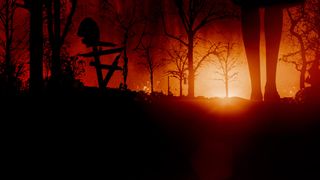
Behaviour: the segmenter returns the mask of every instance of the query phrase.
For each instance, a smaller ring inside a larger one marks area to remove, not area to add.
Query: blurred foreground
[[[288,103],[256,103],[237,98],[229,99],[183,99],[171,97],[153,98],[128,93],[117,96],[94,96],[66,98],[46,98],[42,99],[20,98],[3,101],[1,124],[3,135],[5,153],[3,153],[6,171],[12,178],[19,177],[28,177],[45,179],[49,178],[122,179],[197,179],[201,180],[212,179],[260,179],[319,179],[320,142],[318,138],[320,134],[320,124],[319,106],[313,104],[307,105],[300,105]]]

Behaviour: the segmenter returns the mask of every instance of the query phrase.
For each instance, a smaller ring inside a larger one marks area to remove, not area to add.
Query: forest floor
[[[100,97],[47,98],[39,99],[24,98],[7,101],[2,109],[1,120],[3,131],[5,155],[8,159],[7,167],[12,177],[17,176],[47,178],[79,178],[96,179],[100,178],[117,179],[181,179],[204,180],[215,179],[220,180],[247,179],[319,179],[320,159],[320,118],[319,105],[300,105],[288,103],[256,103],[238,98],[224,99],[208,99],[204,98],[192,99],[184,99],[169,97],[156,98],[142,97],[138,98],[129,95],[114,98]]]

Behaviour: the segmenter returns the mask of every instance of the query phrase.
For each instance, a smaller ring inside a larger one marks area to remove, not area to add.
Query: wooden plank
[[[102,69],[98,67],[100,66],[98,65],[101,65],[100,57],[98,56],[94,56],[94,60],[96,61],[94,61],[97,66],[96,68],[96,72],[98,80],[99,88],[103,89],[105,88],[104,83]],[[97,52],[98,51],[98,47],[96,46],[93,47],[93,52]]]
[[[111,70],[109,69],[119,70],[123,70],[122,67],[110,65],[103,65],[105,64],[98,65],[94,62],[90,62],[90,66],[97,67],[102,68],[100,69],[104,69]]]
[[[109,47],[113,47],[118,46],[116,44],[109,42],[101,42],[101,41],[96,44],[98,46]]]
[[[106,47],[116,47],[117,45],[113,43],[109,42],[105,42],[100,41],[96,42],[92,42],[88,43],[86,42],[82,42],[85,44],[89,47],[99,46]]]
[[[111,49],[94,52],[86,53],[83,54],[79,54],[79,56],[86,57],[93,57],[98,56],[109,55],[113,54],[120,53],[123,51],[123,48],[118,48],[114,49]]]
[[[115,69],[110,69],[107,74],[104,80],[105,86],[107,86],[109,82],[115,71]],[[117,67],[121,56],[120,55],[116,57],[112,65],[113,67]]]

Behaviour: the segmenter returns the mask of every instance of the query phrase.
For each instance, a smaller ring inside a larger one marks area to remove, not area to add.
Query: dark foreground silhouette
[[[122,179],[226,179],[234,180],[239,179],[319,179],[319,120],[318,106],[312,105],[299,105],[284,103],[271,104],[263,103],[253,103],[240,99],[185,99],[162,97],[151,98],[147,96],[130,93],[110,97],[106,94],[102,96],[89,95],[81,98],[45,98],[38,100],[28,98],[12,99],[2,103],[7,105],[2,108],[1,118],[3,138],[2,148],[5,167],[4,171],[12,177],[28,177],[45,179],[49,178]]]

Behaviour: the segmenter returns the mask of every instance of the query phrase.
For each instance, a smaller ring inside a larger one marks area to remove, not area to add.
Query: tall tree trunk
[[[42,5],[43,4],[38,1],[31,1],[29,2],[30,8],[30,40],[29,38],[30,44],[30,91],[32,95],[39,95],[42,93],[43,83],[43,62],[42,64],[43,58],[43,32]]]
[[[10,12],[11,10],[11,5],[9,1],[10,0],[6,0],[5,5],[5,30],[5,53],[5,72],[7,83],[6,85],[8,89],[7,88],[8,92],[10,92],[13,84],[12,79],[12,69],[11,54],[12,38],[11,33],[12,30],[10,26],[12,20],[10,14],[14,12]]]
[[[225,88],[226,94],[226,98],[229,98],[229,80],[227,76],[225,78]]]
[[[188,73],[189,71],[188,78],[189,83],[188,86],[188,96],[190,97],[194,97],[195,95],[194,91],[195,87],[194,86],[195,80],[195,76],[193,64],[194,60],[193,62],[194,46],[194,37],[193,32],[190,32],[188,36]]]
[[[72,0],[70,1],[72,6],[69,14],[66,18],[66,23],[64,28],[62,32],[61,27],[61,1],[59,0],[46,0],[45,2],[47,13],[47,26],[49,37],[52,53],[50,71],[51,69],[51,77],[54,81],[55,82],[54,86],[60,86],[58,81],[61,79],[62,71],[62,64],[60,54],[61,56],[61,48],[63,45],[67,36],[69,31],[72,24],[72,20],[76,10],[77,6],[77,0]]]
[[[305,77],[307,70],[306,71],[306,66],[304,66],[301,71],[300,74],[300,90],[305,88]]]
[[[168,76],[167,84],[168,88],[167,93],[169,97],[170,94],[170,76]]]
[[[124,85],[125,89],[127,88],[127,84],[128,70],[128,59],[129,61],[127,53],[128,45],[128,37],[129,39],[128,35],[129,37],[128,33],[129,34],[127,30],[126,31],[124,35],[124,40],[123,44],[124,48],[124,58],[123,56],[124,62],[123,71]]]
[[[151,92],[153,95],[154,91],[154,73],[152,70],[150,73],[150,78],[151,88]]]
[[[54,42],[52,45],[52,77],[54,80],[58,80],[61,74],[61,68],[60,51],[60,29],[61,22],[60,17],[60,10],[61,4],[60,0],[54,0]]]
[[[294,21],[292,15],[289,10],[287,10],[288,12],[289,17],[291,21],[290,33],[295,37],[296,37],[300,46],[301,55],[302,61],[302,69],[297,68],[298,71],[300,71],[300,89],[304,89],[305,87],[305,76],[307,69],[307,63],[306,50],[305,46],[304,41],[301,35],[295,31],[295,29],[297,25],[298,21]]]
[[[184,96],[183,95],[183,78],[181,79],[180,77],[179,81],[180,91],[180,97]]]
[[[301,50],[302,66],[300,77],[300,89],[304,89],[305,87],[305,77],[307,70],[307,65],[306,50],[303,40],[301,36],[299,36],[297,37],[300,45]]]

